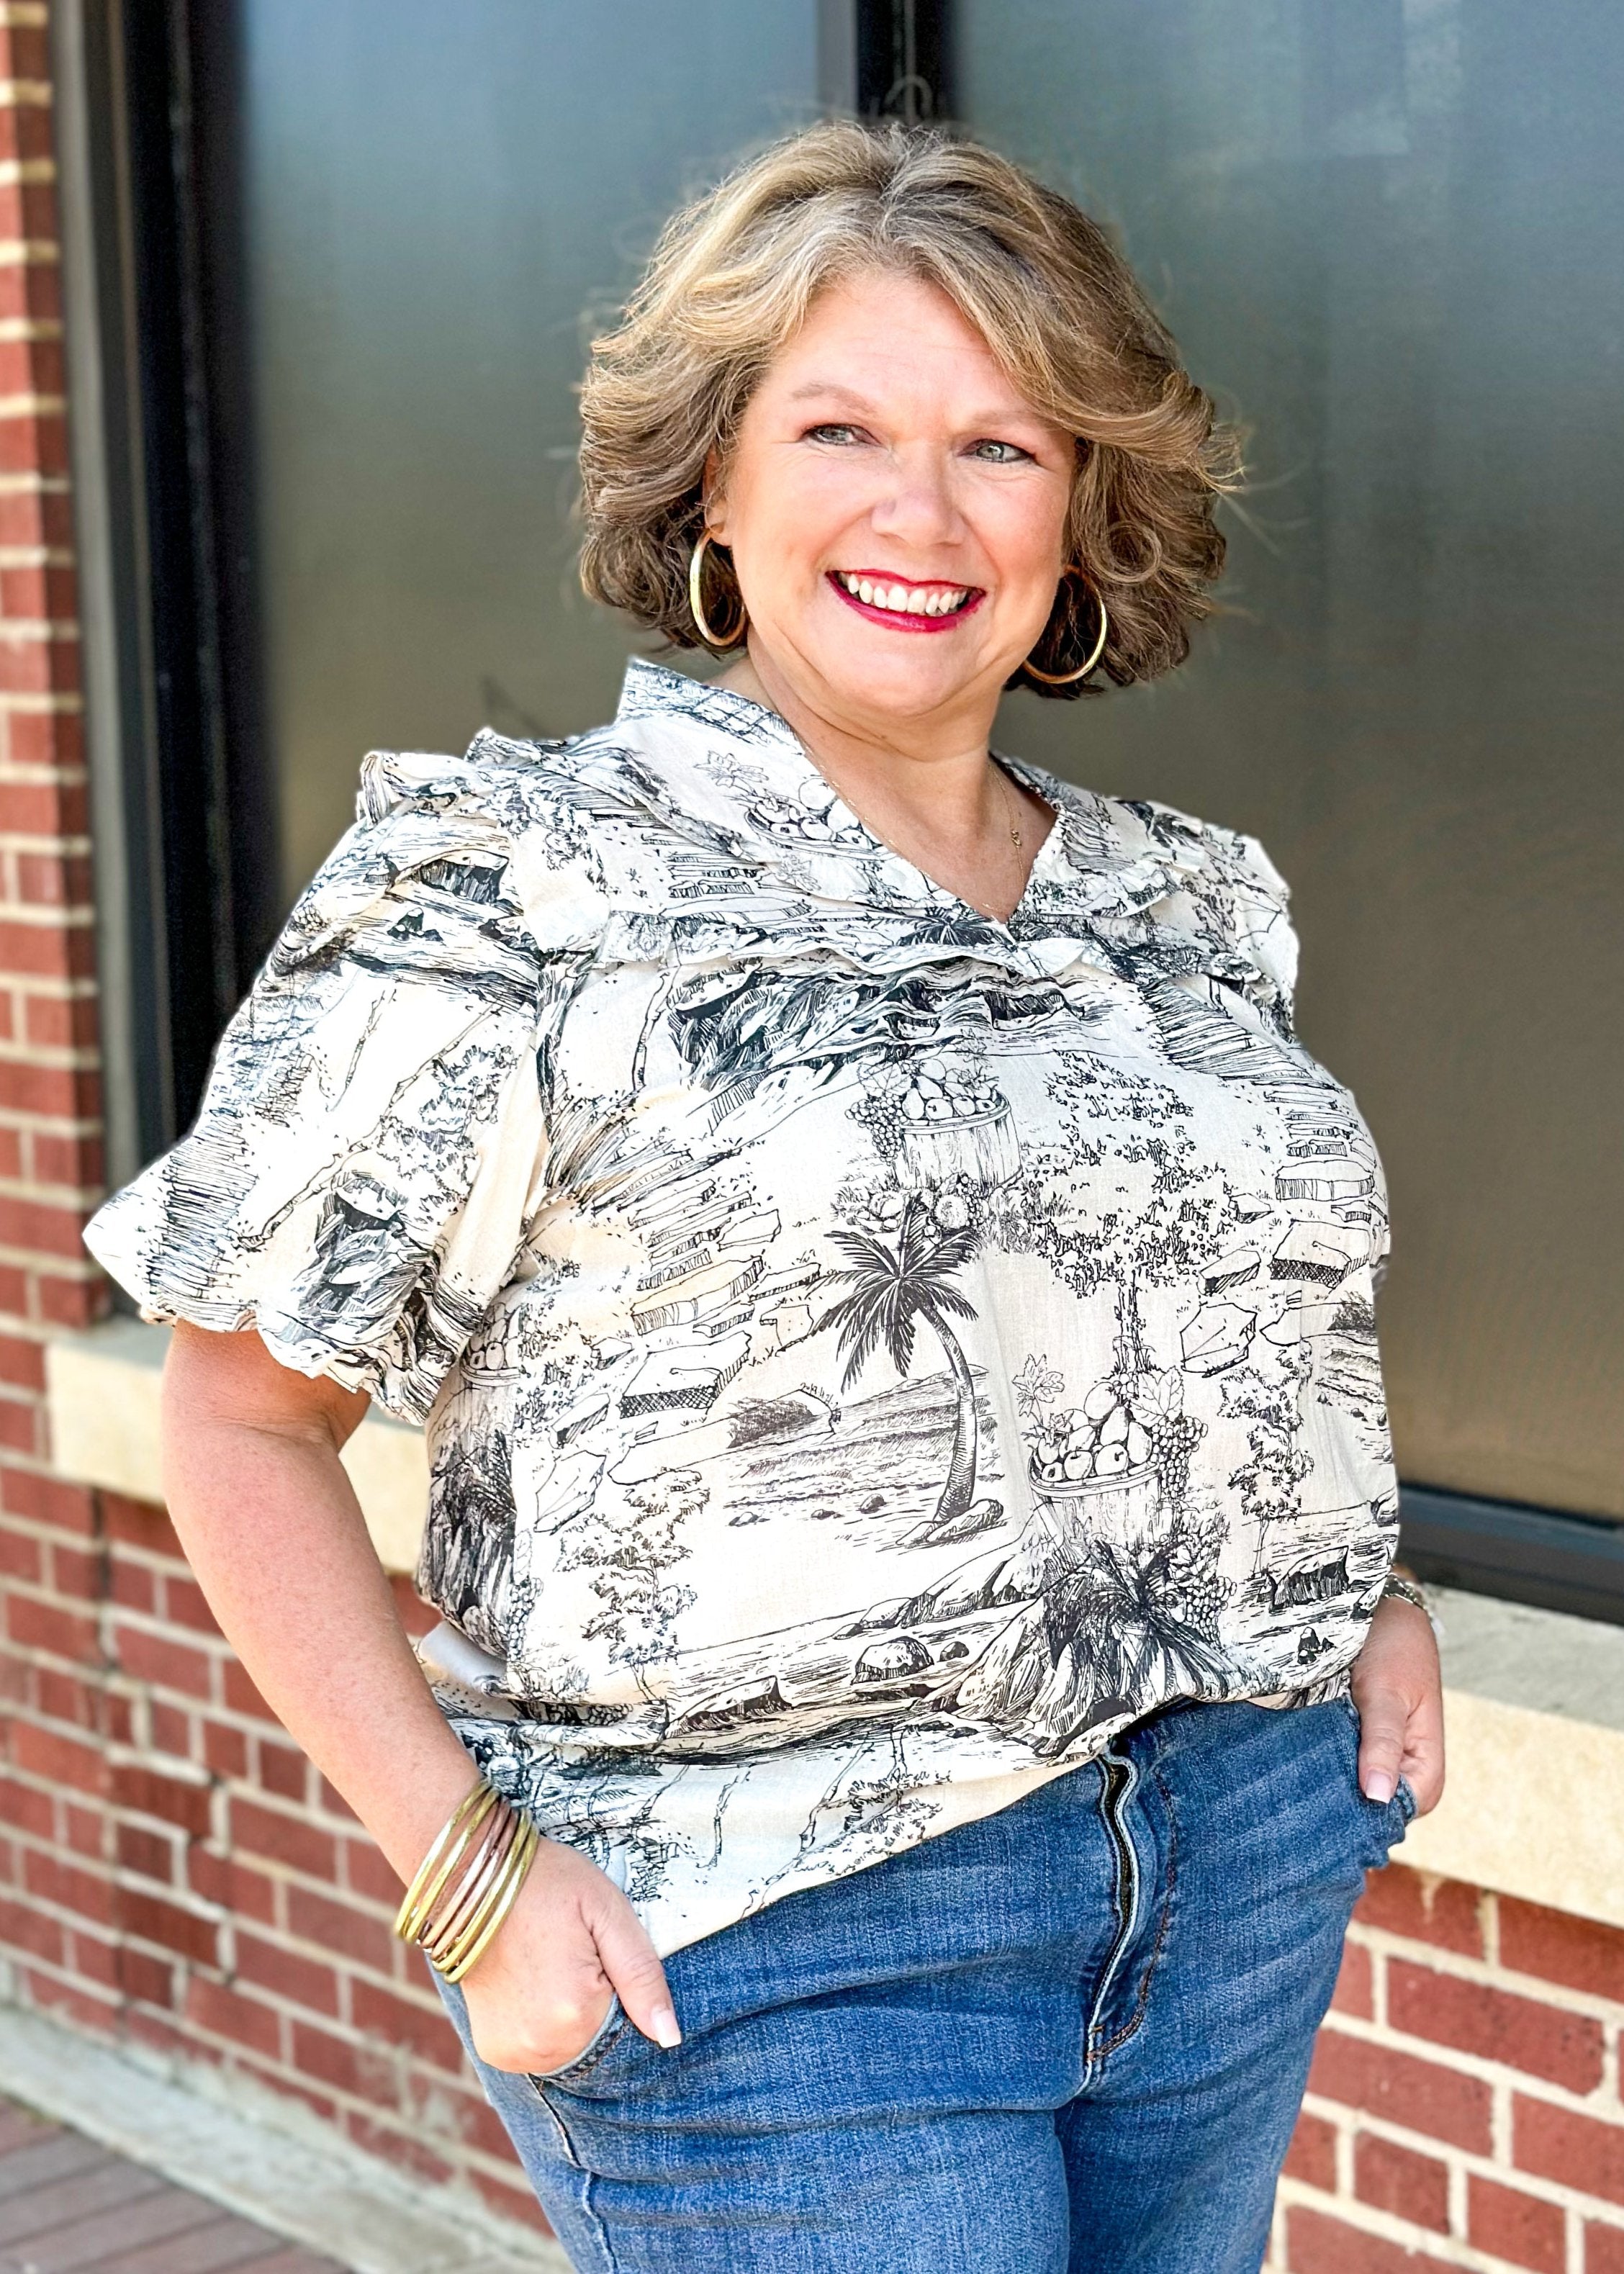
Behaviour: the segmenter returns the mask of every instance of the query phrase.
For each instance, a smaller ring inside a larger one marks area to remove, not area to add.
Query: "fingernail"
[[[669,2006],[661,2006],[655,2009],[650,2017],[656,2040],[662,2048],[673,2048],[682,2043],[681,2032],[673,2009]]]
[[[1385,1804],[1392,1800],[1396,1788],[1395,1779],[1385,1772],[1372,1772],[1365,1786],[1366,1797],[1373,1803]]]

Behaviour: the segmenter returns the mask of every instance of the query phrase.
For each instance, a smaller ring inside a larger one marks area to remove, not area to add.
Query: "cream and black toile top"
[[[1320,1696],[1346,1676],[1392,1559],[1398,1516],[1372,1305],[1387,1235],[1381,1171],[1353,1101],[1293,1038],[1287,890],[1256,840],[1147,802],[1106,799],[1004,760],[1057,814],[1012,917],[989,921],[879,842],[840,801],[785,722],[754,702],[635,661],[613,724],[560,745],[479,734],[464,757],[375,753],[364,767],[358,819],[312,884],[223,1042],[197,1127],[97,1215],[88,1245],[153,1317],[258,1332],[289,1367],[330,1375],[428,1427],[434,1484],[417,1584],[444,1617],[420,1649],[443,1710],[493,1780],[626,1886],[663,1951],[1020,1797],[1167,1699]]]

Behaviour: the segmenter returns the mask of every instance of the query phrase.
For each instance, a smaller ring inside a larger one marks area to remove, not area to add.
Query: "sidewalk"
[[[0,2099],[0,2274],[344,2274],[337,2263],[304,2249],[66,2127]]]

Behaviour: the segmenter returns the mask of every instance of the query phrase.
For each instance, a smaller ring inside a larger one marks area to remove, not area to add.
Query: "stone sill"
[[[1624,1629],[1453,1591],[1439,1591],[1449,1739],[1449,1789],[1437,1812],[1410,1827],[1402,1857],[1418,1869],[1624,1927]],[[48,1400],[56,1473],[145,1501],[161,1501],[157,1388],[168,1331],[124,1319],[53,1341],[48,1347]],[[372,1412],[343,1453],[380,1558],[388,1570],[411,1571],[426,1508],[428,1471],[421,1434]]]

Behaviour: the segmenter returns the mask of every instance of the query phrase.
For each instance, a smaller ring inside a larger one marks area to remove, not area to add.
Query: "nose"
[[[921,549],[959,541],[965,527],[954,493],[950,454],[926,443],[893,452],[891,461],[892,480],[872,510],[871,518],[876,533]]]

